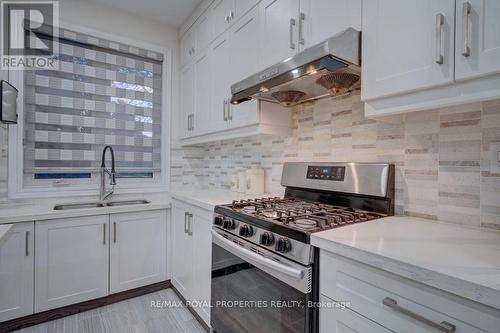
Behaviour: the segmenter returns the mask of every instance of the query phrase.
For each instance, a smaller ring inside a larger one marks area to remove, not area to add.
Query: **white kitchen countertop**
[[[277,196],[268,193],[261,195],[251,195],[219,189],[199,189],[195,190],[173,190],[171,194],[172,198],[183,201],[207,210],[213,211],[216,205],[229,204],[234,200],[250,199],[264,197],[270,197]]]
[[[60,204],[95,202],[99,201],[94,197],[90,197],[80,198],[76,197],[72,198],[59,198],[18,202],[14,202],[0,205],[0,224],[7,223],[14,223],[39,220],[85,216],[100,215],[114,213],[133,212],[160,209],[166,209],[170,208],[170,196],[167,194],[161,194],[148,195],[139,194],[135,195],[116,195],[107,201],[145,199],[152,202],[148,204],[141,204],[124,206],[85,208],[81,209],[57,210],[53,209],[54,205]]]
[[[500,309],[500,233],[494,231],[488,232],[445,223],[410,217],[388,217],[376,221],[352,225],[316,233],[311,236],[311,243],[319,248],[410,279]]]
[[[2,239],[7,233],[11,228],[14,225],[12,224],[4,224],[0,225],[0,242]]]

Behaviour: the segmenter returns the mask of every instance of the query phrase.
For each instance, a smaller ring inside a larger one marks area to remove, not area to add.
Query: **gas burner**
[[[301,218],[294,221],[295,226],[305,229],[315,229],[317,226],[317,222],[311,219],[305,218]]]

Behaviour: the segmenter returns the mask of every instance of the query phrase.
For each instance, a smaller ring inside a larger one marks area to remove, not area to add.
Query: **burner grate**
[[[343,225],[373,220],[385,216],[381,214],[356,210],[350,207],[344,207],[319,203],[309,202],[291,198],[282,199],[278,197],[264,198],[234,201],[229,207],[233,210],[262,219],[268,220],[301,230],[312,231],[318,231],[338,227]]]

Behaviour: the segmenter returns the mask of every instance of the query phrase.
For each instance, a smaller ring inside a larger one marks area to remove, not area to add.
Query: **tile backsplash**
[[[390,162],[396,164],[396,213],[401,214],[451,222],[476,227],[500,229],[500,174],[490,173],[490,142],[500,142],[500,100],[468,104],[445,108],[384,117],[376,120],[365,118],[359,93],[344,98],[319,101],[313,105],[296,107],[292,110],[294,123],[293,134],[289,137],[263,136],[221,141],[200,146],[187,148],[174,144],[172,148],[171,183],[173,188],[190,185],[228,189],[230,175],[240,170],[253,166],[263,167],[266,172],[266,190],[281,195],[284,189],[279,185],[283,161],[333,161]]]

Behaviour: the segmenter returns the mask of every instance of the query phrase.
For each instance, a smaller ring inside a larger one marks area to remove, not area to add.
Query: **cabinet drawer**
[[[432,328],[430,323],[440,324],[446,322],[456,327],[455,333],[477,333],[481,332],[500,333],[500,311],[479,304],[439,290],[425,286],[383,271],[321,250],[320,261],[320,293],[336,301],[350,302],[352,310],[396,332],[425,333],[446,331]],[[391,307],[383,304],[384,298],[389,305],[395,300],[397,307]]]
[[[346,308],[343,309],[334,307],[325,307],[320,308],[319,317],[319,333],[392,333],[388,329],[360,315],[353,311]],[[320,303],[325,305],[334,303],[334,301],[320,294]]]

